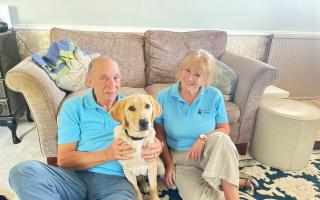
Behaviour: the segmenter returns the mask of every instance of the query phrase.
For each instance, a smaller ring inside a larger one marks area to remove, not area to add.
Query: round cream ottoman
[[[261,103],[258,113],[254,135],[250,147],[251,156],[261,163],[272,167],[284,170],[300,170],[307,166],[310,158],[315,140],[317,130],[320,128],[320,109],[315,106],[301,102],[285,99],[264,99]]]

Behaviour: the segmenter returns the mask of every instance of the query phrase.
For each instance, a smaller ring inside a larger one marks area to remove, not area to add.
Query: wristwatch
[[[207,141],[208,137],[208,136],[204,134],[200,134],[199,138],[205,142]]]

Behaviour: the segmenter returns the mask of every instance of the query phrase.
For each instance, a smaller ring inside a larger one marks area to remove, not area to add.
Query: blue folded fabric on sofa
[[[67,63],[70,59],[74,59],[75,57],[74,52],[77,46],[76,45],[71,39],[67,38],[64,39],[53,43],[52,43],[49,49],[48,50],[47,55],[43,56],[41,56],[37,54],[33,54],[32,56],[32,60],[37,64],[43,68],[50,77],[54,80],[68,73],[69,69]]]
[[[56,84],[62,90],[70,92],[74,92],[85,88],[85,80],[89,65],[92,59],[100,55],[100,53],[91,52],[83,51],[77,46],[76,42],[75,42],[68,38],[63,39],[52,43],[46,55],[42,56],[35,54],[32,55],[32,60],[43,69]]]

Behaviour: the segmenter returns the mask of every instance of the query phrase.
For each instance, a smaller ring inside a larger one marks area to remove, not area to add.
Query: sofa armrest
[[[31,60],[31,57],[28,57],[13,68],[6,73],[5,81],[8,87],[13,90],[22,93],[25,98],[28,105],[32,114],[37,127],[38,132],[40,141],[41,150],[43,155],[47,157],[52,157],[56,156],[57,150],[57,130],[56,115],[60,104],[66,94],[65,92],[59,89],[56,85],[44,71]]]
[[[252,59],[246,58],[242,56],[233,54],[229,52],[225,52],[221,59],[221,61],[233,68],[237,75],[238,79],[233,101],[240,109],[240,116],[239,120],[240,124],[240,129],[239,136],[236,143],[246,143],[250,142],[254,129],[258,107],[265,88],[273,83],[277,80],[278,76],[278,70],[270,65]]]

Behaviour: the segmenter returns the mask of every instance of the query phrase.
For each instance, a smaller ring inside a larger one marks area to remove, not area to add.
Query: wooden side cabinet
[[[16,36],[15,32],[9,31],[4,33],[0,33],[0,126],[7,126],[11,130],[13,143],[16,144],[20,142],[19,138],[16,135],[16,131],[18,123],[18,119],[27,111],[27,116],[29,121],[32,120],[29,109],[27,109],[26,103],[24,98],[22,94],[15,92],[11,91],[6,85],[4,79],[6,74],[9,70],[20,62],[18,51]]]

